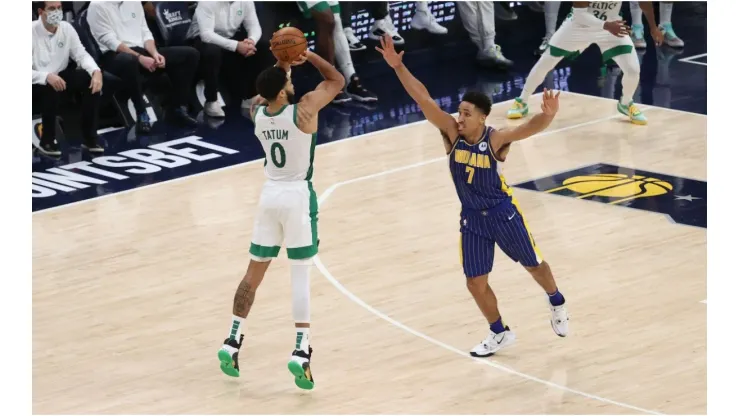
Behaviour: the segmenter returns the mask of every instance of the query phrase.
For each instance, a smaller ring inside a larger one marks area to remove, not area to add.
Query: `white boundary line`
[[[699,65],[706,66],[707,66],[707,63],[703,62],[697,62],[693,59],[705,57],[709,54],[707,53],[702,53],[704,54],[700,54],[687,57],[679,59],[678,61],[681,62]]]
[[[189,175],[126,190],[86,199],[35,211],[32,211],[32,215],[51,212],[111,197],[125,194],[166,184],[170,184],[200,176],[257,163],[262,162],[263,158],[257,159]],[[343,139],[317,145],[317,147],[326,147],[355,140],[369,138],[377,134],[418,125],[428,120],[421,120],[399,126],[395,126]],[[652,109],[657,109],[707,117],[707,115],[680,110],[640,104],[640,107],[645,111]],[[616,100],[608,98],[578,93],[567,91],[563,91],[563,93],[616,102]],[[492,108],[509,103],[514,100],[508,100],[502,102],[494,103]],[[553,133],[555,131],[545,131],[539,135],[545,135]],[[589,121],[588,124],[594,124],[602,119]],[[617,114],[607,118],[616,118],[621,116]],[[541,92],[533,95],[535,96],[541,95]]]
[[[313,258],[315,264],[321,273],[334,287],[351,300],[371,313],[391,324],[411,334],[458,355],[507,373],[563,391],[612,405],[648,414],[662,415],[661,413],[587,393],[524,373],[515,370],[488,359],[481,359],[472,357],[467,353],[413,329],[394,319],[374,308],[352,293],[335,278],[324,265],[318,255]],[[333,192],[341,186],[415,168],[447,159],[446,156],[384,171],[335,183],[324,191],[318,199],[319,207],[323,204]],[[614,118],[619,115],[615,115],[541,133],[532,137],[544,136],[581,127]]]

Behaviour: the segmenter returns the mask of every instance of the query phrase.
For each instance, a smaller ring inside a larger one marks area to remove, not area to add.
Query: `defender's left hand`
[[[560,90],[556,94],[554,90],[549,90],[545,87],[542,97],[542,103],[541,108],[543,113],[549,116],[554,116],[558,112],[559,108],[559,102]]]

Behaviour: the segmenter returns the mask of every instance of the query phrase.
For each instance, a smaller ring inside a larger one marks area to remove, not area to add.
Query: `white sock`
[[[335,58],[338,68],[345,78],[347,85],[350,81],[350,77],[356,73],[351,57],[348,41],[346,36],[344,33],[343,28],[339,14],[335,13],[334,15],[335,21],[335,26],[333,34],[335,49]]]
[[[632,19],[632,25],[642,25],[642,11],[637,1],[631,1],[630,4],[630,8]]]
[[[229,338],[236,340],[238,343],[241,336],[244,318],[232,314],[232,320],[229,334]]]
[[[556,1],[548,1],[544,3],[544,11],[546,31],[546,36],[551,37],[555,33],[557,24],[557,20],[559,12],[560,4],[562,2]]]
[[[415,1],[416,10],[420,12],[422,12],[429,13],[428,4],[428,2],[426,1],[417,1],[416,3]]]
[[[639,60],[636,52],[633,48],[632,53],[619,55],[612,58],[619,66],[623,73],[622,84],[622,92],[623,94],[620,100],[620,104],[627,106],[632,100],[640,80],[640,69]]]
[[[310,344],[309,340],[310,336],[310,328],[296,328],[296,340],[295,349],[304,351],[304,352],[308,353]]]
[[[539,85],[541,85],[547,75],[563,58],[561,57],[553,57],[549,51],[543,54],[531,70],[527,78],[521,94],[519,97],[525,104],[527,102],[529,97]]]
[[[672,12],[673,4],[672,2],[660,2],[660,6],[659,10],[660,16],[660,24],[671,24],[671,16]]]

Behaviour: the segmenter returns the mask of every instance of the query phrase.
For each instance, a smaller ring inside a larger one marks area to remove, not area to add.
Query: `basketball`
[[[300,29],[293,27],[286,27],[275,32],[270,42],[272,53],[278,61],[287,62],[292,62],[302,54],[308,47],[306,38]]]

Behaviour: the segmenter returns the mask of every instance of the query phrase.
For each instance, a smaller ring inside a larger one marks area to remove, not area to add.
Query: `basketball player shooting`
[[[312,185],[313,162],[319,111],[330,103],[345,85],[344,77],[329,63],[304,47],[304,51],[292,64],[299,65],[307,61],[319,70],[324,79],[315,89],[302,97],[299,103],[295,104],[294,87],[289,76],[291,63],[279,60],[276,65],[263,71],[257,78],[257,88],[259,95],[250,111],[255,127],[255,133],[266,155],[264,171],[267,179],[263,186],[255,221],[248,268],[234,295],[233,312],[229,334],[218,353],[221,371],[230,376],[239,377],[238,354],[243,342],[243,325],[255,299],[256,292],[272,260],[277,256],[281,246],[285,243],[288,258],[291,263],[292,295],[292,309],[296,332],[295,348],[287,366],[295,378],[295,383],[300,389],[310,390],[315,386],[310,367],[312,348],[310,344],[310,293],[309,276],[313,257],[317,254],[319,241],[317,229],[318,201]],[[302,40],[302,32],[298,31]]]
[[[488,357],[515,342],[515,334],[503,322],[497,303],[497,299],[488,282],[488,276],[493,266],[495,244],[515,262],[521,263],[548,295],[551,314],[551,326],[557,335],[564,337],[568,334],[568,318],[563,295],[559,292],[549,265],[543,259],[512,192],[501,173],[501,167],[513,142],[525,139],[542,131],[550,125],[559,108],[559,92],[545,91],[543,95],[542,112],[524,124],[512,129],[499,130],[486,126],[485,122],[492,105],[490,98],[479,92],[467,92],[462,98],[457,119],[440,108],[429,94],[425,86],[412,75],[402,62],[403,52],[397,54],[390,36],[381,39],[381,48],[376,47],[390,67],[394,69],[405,90],[420,107],[425,117],[440,130],[449,159],[448,163],[457,193],[462,205],[460,222],[461,228],[460,255],[468,289],[489,324],[489,335],[469,352],[473,357]]]
[[[617,105],[618,112],[627,116],[633,124],[646,125],[648,120],[634,103],[633,97],[639,83],[640,73],[640,65],[628,27],[619,14],[623,2],[573,2],[573,10],[549,41],[549,46],[529,73],[521,94],[507,113],[508,119],[517,119],[527,116],[529,109],[527,102],[529,97],[544,80],[548,73],[565,57],[576,56],[595,42],[601,50],[603,63],[613,59],[623,72],[622,85],[623,94]],[[662,44],[664,36],[655,20],[652,2],[639,2],[647,18],[653,39],[658,45]]]

